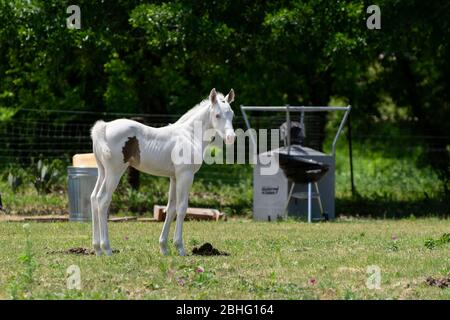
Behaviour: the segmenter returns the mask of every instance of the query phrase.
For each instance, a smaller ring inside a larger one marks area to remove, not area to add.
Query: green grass
[[[430,167],[418,167],[415,161],[416,156],[409,154],[406,156],[398,156],[375,150],[365,149],[361,145],[353,151],[354,179],[356,190],[361,197],[366,198],[386,199],[392,201],[415,201],[426,198],[438,198],[443,196],[442,191],[442,183],[435,172]],[[348,151],[340,149],[341,153],[337,153],[336,168],[336,193],[339,198],[351,198],[350,172],[349,168]]]
[[[0,182],[0,188],[3,204],[10,214],[28,215],[45,214],[64,214],[68,212],[68,200],[66,191],[53,192],[52,194],[39,195],[34,188],[29,186],[22,188],[19,192],[13,193],[7,184]]]
[[[427,276],[440,277],[450,274],[449,243],[443,243],[430,248],[425,245],[429,239],[438,239],[450,231],[449,220],[430,218],[394,220],[340,220],[330,223],[307,224],[293,221],[273,223],[257,222],[243,219],[224,222],[186,222],[184,238],[189,251],[197,245],[210,241],[217,249],[229,252],[231,256],[209,257],[178,257],[172,248],[172,255],[166,257],[159,254],[158,239],[162,223],[110,223],[110,235],[113,248],[120,251],[111,257],[80,256],[49,252],[66,250],[72,247],[90,247],[91,224],[73,223],[30,223],[29,248],[26,233],[21,223],[0,222],[0,298],[9,299],[12,293],[20,297],[20,290],[26,291],[22,296],[27,298],[64,299],[290,299],[450,299],[450,290],[429,286],[424,282]],[[81,271],[81,290],[68,290],[66,286],[66,270],[71,265],[78,265]],[[381,268],[381,289],[366,288],[367,269],[372,264]],[[199,266],[205,268],[203,273],[195,272]]]

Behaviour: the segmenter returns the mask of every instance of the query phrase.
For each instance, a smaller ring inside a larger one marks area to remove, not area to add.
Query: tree
[[[443,1],[424,2],[420,1],[384,1],[380,4],[383,14],[382,30],[371,41],[373,57],[379,56],[378,62],[381,67],[377,80],[381,92],[390,96],[397,106],[407,106],[415,133],[424,137],[425,149],[423,150],[422,163],[435,169],[443,183],[445,195],[450,196],[450,153],[448,135],[448,129],[450,122],[450,67],[448,60],[450,53],[450,3]]]
[[[352,105],[352,120],[356,129],[367,133],[377,129],[370,116],[379,115],[385,99],[391,100],[398,108],[407,109],[416,133],[434,138],[425,139],[424,162],[437,170],[448,194],[450,176],[448,139],[444,139],[449,121],[449,37],[450,5],[445,1],[422,2],[417,0],[379,1],[382,17],[380,30],[371,30],[366,27],[368,1],[285,0],[281,1],[234,1],[208,2],[181,0],[154,1],[150,4],[137,0],[124,0],[97,2],[82,0],[77,2],[81,9],[82,27],[79,31],[66,29],[67,7],[70,1],[0,0],[0,111],[2,120],[20,117],[37,117],[34,113],[16,112],[24,109],[105,111],[124,113],[181,114],[205,97],[212,87],[224,90],[236,89],[238,103],[261,105],[327,105],[334,97]],[[41,112],[41,120],[64,122],[86,120],[84,116],[70,115],[47,116]],[[322,146],[326,119],[323,113],[316,126],[320,137],[312,144],[319,150]]]

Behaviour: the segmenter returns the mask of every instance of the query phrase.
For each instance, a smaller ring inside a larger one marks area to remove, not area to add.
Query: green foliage
[[[430,238],[426,239],[424,243],[425,247],[431,250],[432,249],[436,247],[436,241],[434,239]]]
[[[29,180],[29,174],[26,169],[25,169],[18,165],[14,164],[9,164],[0,174],[1,179],[6,181],[12,192],[15,193],[19,191]]]
[[[8,176],[8,183],[13,192],[16,193],[17,189],[19,188],[22,183],[23,182],[21,177],[20,176],[16,176],[14,175],[10,172]]]
[[[38,194],[50,193],[55,185],[61,180],[61,172],[59,168],[61,161],[55,161],[49,164],[45,164],[43,160],[38,160],[34,167],[34,179],[33,184]]]
[[[431,250],[439,246],[442,246],[450,243],[450,233],[444,233],[442,236],[437,239],[429,238],[426,239],[424,243],[425,247]]]
[[[368,42],[373,53],[378,52],[378,59],[373,61],[374,77],[370,87],[379,92],[372,100],[376,104],[387,95],[397,107],[406,106],[409,128],[417,134],[427,136],[419,162],[424,167],[431,167],[437,174],[442,183],[443,191],[448,197],[450,180],[450,153],[448,147],[447,131],[448,115],[450,111],[448,101],[449,83],[448,79],[449,69],[449,63],[441,58],[449,55],[449,49],[450,29],[447,22],[441,24],[441,21],[449,21],[450,15],[449,7],[439,0],[429,5],[421,1],[383,1],[377,4],[382,8],[383,16],[383,26],[381,32],[371,33]],[[376,108],[378,115],[382,109]],[[365,130],[370,130],[372,126],[368,126]],[[389,33],[388,30],[397,30]]]
[[[9,120],[14,116],[17,111],[17,110],[10,108],[0,107],[0,123],[3,122],[5,122]],[[8,92],[4,92],[0,98],[1,99],[8,96],[9,95],[11,95],[12,94]]]
[[[347,288],[344,293],[344,300],[358,300],[358,298],[354,291],[352,289],[348,288]]]
[[[397,241],[393,240],[390,245],[389,248],[389,250],[393,252],[397,252],[399,249]]]
[[[449,29],[444,21],[448,21],[450,10],[439,2],[429,6],[420,1],[382,1],[378,3],[383,13],[382,31],[366,29],[367,1],[273,1],[257,2],[246,0],[238,2],[224,1],[214,4],[184,0],[160,1],[144,4],[136,0],[108,2],[77,1],[81,9],[82,27],[79,31],[65,28],[66,9],[70,1],[32,1],[0,1],[1,28],[0,35],[0,107],[6,108],[76,109],[98,111],[118,111],[156,113],[181,113],[193,105],[212,88],[237,88],[239,101],[257,104],[326,104],[332,96],[341,96],[351,101],[356,113],[365,120],[379,111],[374,107],[382,95],[388,94],[398,106],[410,105],[410,114],[426,121],[445,122],[433,116],[437,103],[440,115],[447,119],[447,85]],[[402,65],[403,58],[407,59],[412,71],[412,86],[416,87],[421,106],[413,104],[411,90],[402,79],[408,75]]]
[[[136,85],[134,80],[131,76],[129,67],[124,61],[120,59],[118,53],[114,52],[111,56],[111,59],[105,65],[105,71],[109,78],[108,85],[104,95],[105,103],[109,106],[111,111],[122,112],[125,110],[132,110],[137,104],[138,97],[134,89]]]
[[[144,28],[148,36],[147,44],[152,48],[161,49],[181,43],[182,39],[182,34],[180,29],[183,28],[183,16],[187,16],[188,13],[183,13],[182,6],[178,3],[163,3],[161,4],[144,4],[137,7],[130,13],[130,22],[133,27],[140,27]]]

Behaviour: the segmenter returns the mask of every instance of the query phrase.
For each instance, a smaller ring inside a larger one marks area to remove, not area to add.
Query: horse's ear
[[[228,102],[228,103],[232,103],[233,102],[235,98],[235,94],[233,89],[232,88],[225,98]]]
[[[213,106],[214,105],[217,103],[217,93],[215,89],[216,88],[213,88],[210,93],[209,98]]]

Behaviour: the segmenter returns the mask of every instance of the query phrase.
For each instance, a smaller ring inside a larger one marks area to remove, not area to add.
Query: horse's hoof
[[[103,255],[103,252],[101,248],[100,244],[95,244],[93,245],[96,256],[100,256]]]
[[[101,243],[101,247],[102,251],[106,254],[104,255],[110,256],[112,255],[112,251],[110,247],[109,243],[103,243],[102,245]]]
[[[160,252],[161,254],[166,256],[169,255],[169,249],[168,251],[167,241],[160,240],[159,247],[160,245]]]
[[[160,253],[165,256],[168,256],[169,254],[169,250],[166,248],[160,248]]]
[[[179,255],[182,256],[186,256],[186,251],[183,249],[185,248],[177,250],[179,251]]]

